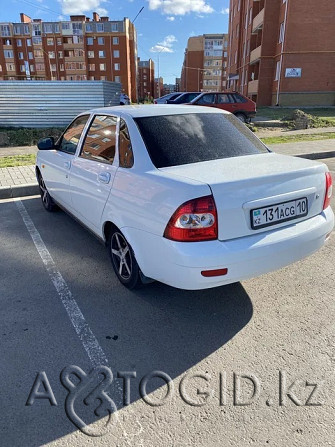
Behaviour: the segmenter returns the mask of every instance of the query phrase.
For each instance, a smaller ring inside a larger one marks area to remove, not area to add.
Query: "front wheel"
[[[108,247],[111,260],[114,271],[120,282],[127,288],[132,289],[139,287],[142,283],[141,279],[140,270],[133,251],[125,238],[119,230],[116,229],[111,232],[108,242]]]
[[[39,172],[38,177],[38,181],[42,202],[45,209],[50,212],[54,211],[57,207],[50,195],[46,187],[45,183],[41,174]]]
[[[235,116],[241,121],[244,123],[247,123],[247,117],[242,113],[237,113]]]

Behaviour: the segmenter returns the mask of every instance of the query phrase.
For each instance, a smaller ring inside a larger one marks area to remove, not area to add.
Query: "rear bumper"
[[[326,236],[334,228],[334,214],[329,206],[324,212],[308,220],[279,229],[236,239],[228,241],[215,241],[191,243],[173,242],[162,237],[131,228],[123,228],[122,230],[133,248],[138,262],[144,275],[177,288],[193,290],[215,287],[243,280],[276,270],[304,258],[321,248],[325,242]],[[203,277],[200,272],[205,270],[229,268],[227,275],[215,277]]]

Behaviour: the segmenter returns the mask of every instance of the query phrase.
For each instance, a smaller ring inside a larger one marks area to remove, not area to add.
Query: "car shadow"
[[[140,400],[139,388],[142,378],[152,371],[162,371],[173,380],[178,379],[193,367],[204,374],[209,369],[202,362],[220,349],[222,363],[214,362],[214,368],[225,367],[225,353],[224,346],[244,328],[252,318],[253,312],[252,302],[241,284],[237,283],[213,289],[186,291],[173,288],[157,282],[146,285],[137,290],[128,290],[119,283],[112,270],[105,247],[75,221],[62,211],[52,214],[43,212],[39,199],[23,201],[29,214],[67,283],[81,310],[108,359],[115,378],[108,392],[120,409],[124,404],[123,379],[117,377],[118,372],[131,371],[137,376],[131,379],[129,404]],[[25,428],[16,427],[17,433],[9,438],[13,446],[23,433],[29,434],[30,445],[43,445],[77,430],[72,423],[52,424],[52,411],[47,401],[24,410],[35,417],[27,418]],[[10,225],[11,220],[21,218],[16,209],[7,212],[6,238],[18,241],[20,238],[30,244],[29,235],[23,225]],[[42,268],[38,257],[29,265],[21,263],[19,256],[16,262],[18,270],[26,270],[32,278],[37,276]],[[50,334],[50,355],[55,359],[57,374],[67,365],[57,361],[57,356],[64,348],[63,344],[55,345],[54,334]],[[21,349],[31,350],[32,356],[37,355],[32,347],[40,340],[21,340]],[[53,291],[34,297],[36,301],[58,300]],[[152,380],[146,390],[151,393],[165,384],[160,380]],[[85,365],[79,357],[74,356],[72,363],[89,373],[88,361]],[[87,409],[83,413],[87,424],[98,420],[93,411],[87,413]],[[34,422],[39,416],[40,412],[44,413],[44,428],[39,429]],[[66,391],[58,384],[58,396],[66,398]],[[64,415],[64,406],[61,401],[57,410]],[[24,294],[33,296],[27,283]],[[68,318],[59,301],[62,318]],[[21,365],[22,370],[34,377],[35,371],[28,371]],[[22,403],[30,390],[23,389]],[[20,370],[20,359],[16,359],[16,370]],[[46,274],[42,279],[48,282],[49,278]],[[31,324],[40,324],[38,319]],[[44,346],[49,345],[44,339]],[[69,346],[74,342],[69,340]]]

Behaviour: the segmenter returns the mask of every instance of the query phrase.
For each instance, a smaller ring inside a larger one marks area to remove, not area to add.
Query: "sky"
[[[109,15],[110,20],[121,20],[126,17],[133,21],[142,7],[145,7],[135,20],[138,38],[138,54],[141,60],[153,59],[155,63],[155,76],[161,75],[166,83],[174,83],[176,77],[180,77],[185,48],[189,37],[199,35],[211,33],[228,33],[229,0],[0,0],[1,5],[0,12],[0,22],[20,22],[19,13],[23,12],[33,18],[39,18],[45,21],[69,20],[69,14],[84,14],[92,18],[93,10],[102,16]],[[2,6],[6,2],[6,9]]]

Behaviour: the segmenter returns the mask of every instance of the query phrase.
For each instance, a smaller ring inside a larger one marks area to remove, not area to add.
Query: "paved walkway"
[[[4,168],[0,169],[0,187],[5,187],[14,185],[18,185],[33,184],[37,183],[35,173],[35,165],[30,165],[28,166],[12,167]]]
[[[21,155],[33,154],[37,154],[38,148],[37,150],[37,146],[20,146],[18,147],[4,147],[0,148],[0,157],[8,156]]]

